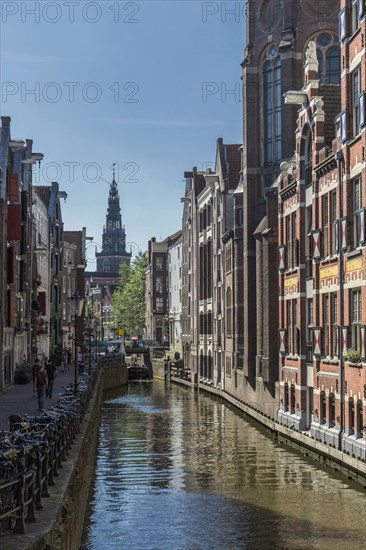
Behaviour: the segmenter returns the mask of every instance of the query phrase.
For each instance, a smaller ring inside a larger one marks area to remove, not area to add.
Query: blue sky
[[[134,250],[147,248],[147,240],[153,236],[160,240],[181,227],[181,200],[184,187],[183,173],[195,166],[200,169],[213,164],[217,137],[223,137],[226,143],[240,143],[242,130],[240,79],[245,37],[244,2],[157,1],[121,2],[115,1],[79,2],[1,2],[1,114],[12,116],[12,138],[34,140],[34,151],[45,154],[43,164],[35,169],[36,184],[47,184],[57,179],[69,196],[62,210],[66,230],[76,230],[86,225],[88,233],[99,246],[105,217],[112,162],[118,163],[118,179],[123,217],[128,241],[134,243]],[[94,270],[94,246],[88,249],[88,268]]]

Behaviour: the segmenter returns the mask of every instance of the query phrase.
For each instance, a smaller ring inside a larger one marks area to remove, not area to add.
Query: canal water
[[[94,482],[91,492],[81,548],[95,550],[144,550],[269,549],[273,550],[300,549],[366,549],[366,509],[365,492],[343,478],[337,478],[308,462],[300,455],[272,441],[271,434],[221,401],[175,386],[165,388],[161,381],[132,384],[121,393],[108,396],[103,405]]]

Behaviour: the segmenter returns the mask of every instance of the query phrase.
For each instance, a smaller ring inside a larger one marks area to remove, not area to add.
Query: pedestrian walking
[[[52,398],[54,381],[56,376],[57,376],[57,369],[55,365],[49,360],[48,359],[46,366],[46,370],[48,381],[48,386],[46,389],[46,397],[50,398],[51,399]]]
[[[36,375],[36,381],[35,385],[37,393],[38,401],[38,410],[43,410],[44,404],[44,402],[45,392],[48,386],[48,380],[46,371],[42,364],[38,368]]]

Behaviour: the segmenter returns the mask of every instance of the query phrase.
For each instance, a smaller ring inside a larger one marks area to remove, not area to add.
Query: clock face
[[[120,244],[123,245],[124,245],[124,238],[122,238],[124,237],[120,238]]]
[[[110,242],[110,237],[106,236],[104,239],[104,244],[108,245],[111,241]]]

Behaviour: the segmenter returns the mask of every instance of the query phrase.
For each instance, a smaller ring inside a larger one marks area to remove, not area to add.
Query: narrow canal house
[[[340,18],[342,73],[340,86],[328,84],[337,77],[335,72],[329,76],[327,85],[322,82],[325,69],[317,50],[317,42],[309,43],[305,72],[305,86],[298,92],[289,92],[286,96],[287,103],[301,104],[297,123],[295,156],[291,162],[282,165],[282,173],[278,180],[279,208],[280,332],[280,407],[278,418],[281,423],[298,430],[310,430],[313,437],[330,445],[341,448],[360,458],[366,458],[366,440],[364,427],[364,412],[366,396],[365,354],[366,307],[365,278],[365,104],[364,39],[365,33],[364,2],[343,2]]]
[[[223,373],[226,367],[230,369],[234,362],[234,319],[232,301],[232,288],[234,284],[234,265],[231,238],[234,225],[234,192],[239,183],[241,158],[240,145],[234,144],[224,144],[222,138],[218,138],[216,148],[215,169],[198,172],[195,167],[192,172],[186,172],[186,192],[182,200],[185,204],[183,212],[183,240],[182,244],[183,264],[182,309],[183,353],[186,365],[202,383],[223,387],[225,380]],[[228,236],[230,242],[223,240],[224,235]],[[228,308],[224,304],[229,300]],[[242,331],[238,330],[240,339]]]
[[[30,360],[37,354],[36,319],[38,315],[37,288],[39,281],[35,252],[34,223],[32,212],[32,165],[43,159],[43,155],[34,153],[32,140],[16,140],[11,137],[11,118],[5,115],[1,118],[0,137],[0,362],[0,390],[13,383],[15,366]]]

